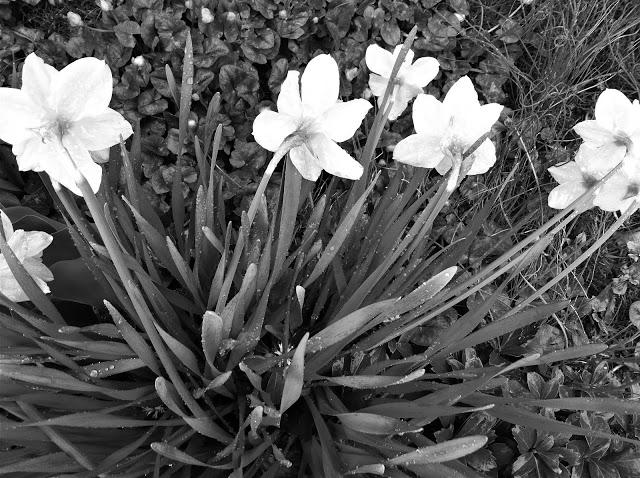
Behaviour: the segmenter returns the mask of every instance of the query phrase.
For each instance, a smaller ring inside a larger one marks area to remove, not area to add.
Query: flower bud
[[[208,8],[202,6],[201,10],[201,14],[202,22],[206,24],[213,22],[214,18],[213,14],[211,12]]]
[[[99,6],[103,12],[107,12],[113,10],[112,0],[99,0],[98,4]]]
[[[191,9],[193,5],[192,1],[190,0],[186,0],[185,3],[185,8],[187,9]]]
[[[279,11],[278,15],[280,19],[286,19],[288,15],[286,11],[286,10],[283,9]]]
[[[188,126],[190,129],[194,129],[197,125],[197,124],[196,120],[192,119],[189,119],[188,122]]]
[[[69,24],[73,27],[78,27],[83,26],[83,22],[81,18],[77,13],[69,11],[67,14],[67,18],[69,22]]]
[[[459,22],[461,22],[465,20],[465,15],[460,13],[455,13],[454,15]]]
[[[345,74],[346,79],[350,82],[357,76],[358,72],[358,70],[357,66],[346,71]]]
[[[145,64],[145,58],[141,55],[139,56],[137,56],[132,59],[132,64],[140,68],[141,66],[142,68]]]
[[[233,22],[236,20],[237,16],[235,12],[232,12],[230,11],[226,13],[226,20],[229,22]]]
[[[312,19],[312,23],[317,24],[319,20],[320,19],[316,16],[315,15]]]
[[[362,97],[365,99],[370,99],[372,95],[372,90],[371,92],[370,88],[366,88],[363,90]]]

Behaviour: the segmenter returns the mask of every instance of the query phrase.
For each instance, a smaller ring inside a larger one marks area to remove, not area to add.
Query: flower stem
[[[171,381],[187,406],[196,417],[204,417],[205,413],[190,393],[178,373],[158,332],[153,322],[152,313],[142,298],[140,291],[136,289],[134,280],[127,266],[121,250],[103,214],[103,209],[87,180],[78,172],[80,176],[76,179],[77,185],[82,193],[106,248],[109,254],[135,309],[152,344]],[[72,156],[66,151],[72,161]]]

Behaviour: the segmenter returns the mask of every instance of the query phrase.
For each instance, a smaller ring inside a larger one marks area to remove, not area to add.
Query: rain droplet
[[[91,370],[89,374],[91,376],[89,377],[95,378],[97,377],[99,373],[98,370],[94,370],[96,369],[92,370]]]

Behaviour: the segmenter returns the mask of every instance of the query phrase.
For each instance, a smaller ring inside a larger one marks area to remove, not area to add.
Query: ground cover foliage
[[[163,2],[138,0],[125,2],[7,3],[0,6],[2,22],[1,86],[20,86],[20,62],[31,50],[57,68],[85,55],[106,59],[115,78],[112,106],[133,123],[135,134],[123,150],[113,148],[104,172],[110,186],[100,191],[107,227],[114,232],[131,282],[124,281],[100,236],[84,216],[88,205],[68,195],[59,199],[44,176],[17,173],[9,147],[1,146],[0,202],[17,229],[48,231],[55,239],[43,257],[55,275],[51,294],[18,306],[0,298],[2,414],[0,473],[12,476],[341,476],[520,476],[632,477],[640,474],[637,419],[636,295],[638,241],[632,217],[601,249],[548,289],[541,289],[584,252],[617,220],[612,214],[592,210],[575,219],[567,214],[557,232],[507,263],[498,261],[552,215],[545,202],[551,184],[545,168],[572,157],[578,142],[570,127],[590,114],[604,85],[638,97],[637,45],[638,7],[632,2],[444,2]],[[277,169],[264,191],[266,201],[252,201],[271,155],[251,137],[251,122],[263,107],[273,107],[288,69],[301,70],[317,53],[330,53],[339,63],[343,98],[368,97],[365,49],[374,40],[390,51],[417,25],[413,51],[438,58],[441,73],[425,90],[439,98],[457,78],[468,73],[484,100],[508,106],[494,132],[500,159],[488,174],[466,178],[452,194],[438,175],[392,162],[390,147],[413,131],[409,113],[386,125],[371,114],[348,148],[371,168],[363,180],[351,183],[324,175],[315,185],[302,179],[289,162]],[[479,280],[506,265],[496,279]],[[375,148],[366,141],[377,134],[381,137]]]

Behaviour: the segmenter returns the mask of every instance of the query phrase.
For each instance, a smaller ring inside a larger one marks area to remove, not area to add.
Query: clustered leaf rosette
[[[298,71],[289,71],[282,85],[277,101],[277,112],[270,110],[263,110],[255,119],[253,125],[253,135],[258,144],[270,151],[277,152],[287,140],[292,147],[289,151],[289,156],[293,164],[305,179],[315,181],[323,170],[337,176],[352,180],[359,179],[363,172],[363,166],[337,144],[352,138],[372,105],[364,99],[357,99],[344,102],[339,100],[339,73],[337,64],[333,58],[325,53],[312,58],[301,77]]]
[[[502,112],[503,106],[495,103],[480,105],[477,94],[471,81],[467,76],[463,76],[450,88],[442,102],[430,95],[419,94],[413,105],[413,122],[416,133],[400,141],[393,150],[393,157],[397,161],[414,166],[426,168],[435,168],[442,176],[449,171],[459,156],[490,131]],[[487,138],[464,161],[461,168],[471,175],[486,173],[496,161],[495,147],[491,140]]]
[[[619,168],[596,189],[592,204],[606,211],[625,211],[637,197],[640,191],[640,152],[637,147],[640,142],[640,104],[637,99],[632,103],[620,90],[606,89],[598,98],[595,108],[595,119],[580,122],[573,128],[583,140],[574,160],[563,165],[550,167],[549,172],[559,184],[550,193],[548,199],[549,206],[556,209],[564,209],[586,192],[620,164]]]
[[[45,294],[51,291],[46,283],[54,279],[52,272],[42,263],[43,252],[51,243],[54,237],[42,231],[34,231],[14,230],[11,221],[5,213],[0,210],[0,216],[5,240],[17,259]],[[0,253],[0,292],[14,302],[21,302],[30,300],[19,284],[12,272],[4,256]]]
[[[54,184],[61,184],[80,196],[76,181],[79,172],[87,180],[95,193],[101,184],[102,168],[95,163],[90,152],[101,152],[133,134],[131,126],[117,111],[108,108],[112,93],[112,76],[109,68],[104,61],[93,58],[84,58],[75,61],[59,71],[47,64],[34,53],[28,55],[24,63],[21,89],[0,88],[0,139],[11,144],[20,170],[45,171]]]
[[[390,98],[392,104],[388,118],[390,120],[395,120],[404,112],[410,101],[423,92],[423,88],[427,86],[437,75],[439,71],[439,62],[433,57],[422,57],[413,62],[414,52],[409,50],[393,81],[394,85]],[[394,65],[403,46],[397,45],[392,53],[373,43],[366,50],[365,59],[368,68],[371,72],[369,80],[369,87],[373,95],[378,98],[378,106],[382,105],[383,98],[389,82]]]

